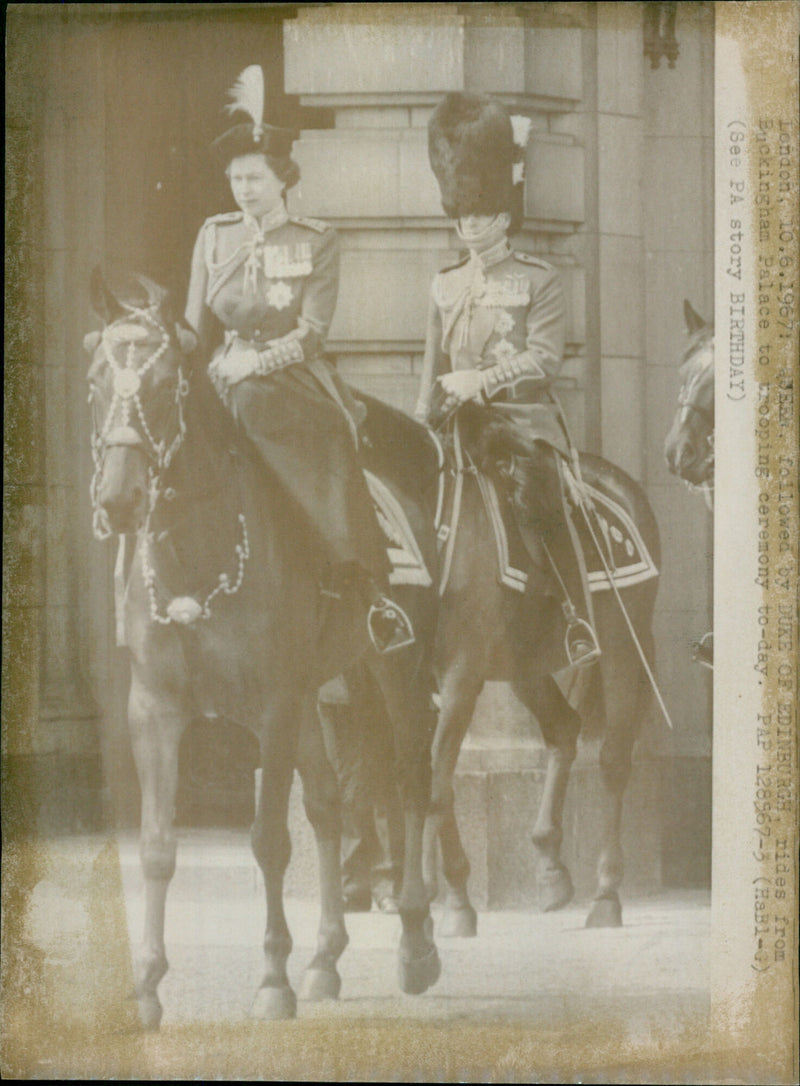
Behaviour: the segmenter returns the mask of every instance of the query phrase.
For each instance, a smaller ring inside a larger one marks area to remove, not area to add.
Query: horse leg
[[[569,871],[561,860],[560,851],[563,835],[563,809],[570,771],[576,754],[577,740],[581,725],[581,718],[570,706],[553,678],[549,676],[544,678],[515,682],[512,687],[525,705],[534,712],[539,722],[547,750],[547,762],[544,788],[532,836],[537,856],[536,874],[540,908],[544,911],[553,911],[566,905],[575,894]]]
[[[439,931],[446,937],[469,937],[477,935],[477,914],[468,897],[467,888],[470,866],[459,835],[454,809],[453,777],[460,749],[473,715],[474,708],[484,681],[467,678],[467,668],[455,667],[449,669],[442,684],[440,712],[433,744],[432,802],[425,830],[426,882],[431,899],[436,895],[436,843],[438,838],[441,848],[443,873],[447,884],[447,893]]]
[[[164,939],[165,905],[169,884],[175,872],[177,844],[173,824],[178,772],[178,751],[180,738],[186,724],[186,716],[178,702],[162,692],[155,692],[142,682],[134,668],[129,696],[129,719],[133,750],[141,787],[141,822],[140,855],[145,887],[145,916],[142,948],[137,961],[135,991],[142,1025],[145,1030],[157,1030],[162,1016],[162,1007],[156,989],[168,970]]]
[[[625,630],[619,629],[614,641],[604,631],[603,640],[605,644],[625,645],[627,655],[607,674],[603,672],[606,727],[600,751],[600,766],[603,788],[601,819],[601,848],[597,867],[598,883],[595,897],[586,922],[586,927],[618,927],[622,925],[622,913],[618,890],[623,876],[624,866],[621,842],[621,825],[623,796],[630,776],[633,746],[642,720],[650,704],[651,692],[637,655]],[[651,662],[653,657],[652,637],[640,621],[637,625],[641,643]],[[630,609],[635,621],[636,612],[631,604]],[[622,627],[621,618],[616,625]]]
[[[304,720],[300,738],[297,763],[303,784],[305,812],[315,833],[320,876],[321,913],[316,954],[304,973],[299,992],[301,998],[313,1001],[338,998],[341,986],[337,963],[349,940],[345,927],[341,880],[340,848],[341,834],[341,816],[337,777],[327,755],[321,724],[313,710]]]
[[[433,713],[429,698],[430,693],[427,662],[418,658],[413,663],[381,658],[374,661],[373,665],[393,731],[395,763],[404,815],[405,837],[402,887],[397,903],[402,925],[399,953],[398,974],[401,990],[409,994],[420,994],[436,983],[440,975],[441,965],[433,937],[433,927],[422,871],[423,830],[430,796],[430,736],[433,730]]]
[[[618,890],[623,877],[624,867],[620,833],[623,795],[630,774],[632,743],[616,734],[604,737],[600,753],[600,765],[603,787],[601,818],[601,848],[597,868],[598,883],[595,897],[586,921],[586,927],[618,927],[622,925],[622,913]]]
[[[265,972],[251,1008],[251,1017],[269,1020],[292,1018],[296,1013],[296,997],[289,983],[286,966],[292,942],[284,911],[283,894],[284,875],[290,858],[291,846],[288,828],[288,803],[294,768],[298,733],[302,710],[301,705],[295,702],[270,713],[267,724],[260,736],[262,780],[257,812],[251,831],[251,843],[254,855],[262,871],[265,885],[267,916],[264,942]]]
[[[372,904],[372,870],[379,848],[375,828],[374,801],[378,793],[377,778],[390,767],[391,757],[382,759],[380,766],[377,752],[373,750],[376,731],[390,731],[381,702],[380,717],[376,717],[374,683],[364,667],[360,665],[347,672],[342,681],[346,685],[347,701],[332,702],[323,700],[326,690],[321,691],[318,708],[326,749],[336,770],[341,806],[342,840],[341,856],[342,886],[346,911],[369,911]]]

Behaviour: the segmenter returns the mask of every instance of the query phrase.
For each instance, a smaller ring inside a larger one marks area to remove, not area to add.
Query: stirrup
[[[415,637],[410,619],[401,607],[382,594],[370,607],[367,618],[368,633],[373,646],[379,654],[383,654],[396,651],[415,643]]]
[[[693,662],[713,670],[713,632],[708,632],[698,640],[691,643],[692,655]]]
[[[571,603],[565,603],[563,607],[567,621],[567,626],[564,642],[565,651],[570,666],[581,668],[589,666],[601,656],[601,651],[595,632],[590,624],[583,619],[579,618]]]

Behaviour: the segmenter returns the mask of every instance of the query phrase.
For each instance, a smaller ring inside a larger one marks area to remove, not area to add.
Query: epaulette
[[[547,271],[554,270],[552,265],[541,259],[529,253],[520,251],[514,251],[513,255],[516,260],[524,264],[535,266]]]
[[[330,228],[330,224],[318,219],[296,216],[290,216],[289,221],[294,224],[307,227],[319,233],[323,233]]]
[[[233,211],[235,212],[222,213],[212,216],[205,220],[204,225],[224,223],[232,223],[241,221],[243,218],[243,212],[239,211]]]

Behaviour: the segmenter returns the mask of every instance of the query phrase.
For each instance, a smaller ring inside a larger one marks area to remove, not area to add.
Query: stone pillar
[[[75,283],[88,283],[87,247],[102,227],[104,196],[96,152],[84,138],[96,121],[92,111],[102,107],[91,34],[61,25],[56,19],[27,20],[23,17],[14,34],[16,56],[26,55],[15,73],[15,93],[21,120],[11,167],[21,204],[13,216],[18,228],[21,260],[14,277],[16,338],[8,355],[14,386],[25,394],[8,404],[12,435],[23,443],[20,450],[7,450],[6,461],[16,525],[15,560],[5,570],[19,633],[6,641],[13,654],[14,677],[4,684],[28,720],[23,735],[15,726],[7,730],[15,765],[25,768],[14,795],[25,800],[27,829],[65,833],[99,825],[101,777],[97,706],[88,686],[87,600],[90,582],[103,574],[102,560],[91,570],[80,558],[89,534],[87,457],[88,449],[85,367],[80,344],[88,323],[84,292]],[[92,208],[101,213],[76,215],[75,208]]]
[[[416,401],[429,287],[435,272],[458,257],[458,239],[441,209],[438,190],[427,160],[427,119],[445,92],[463,89],[490,92],[534,122],[528,151],[525,228],[514,245],[547,258],[561,270],[569,311],[567,358],[558,389],[579,446],[599,448],[604,437],[612,455],[637,474],[641,473],[643,326],[641,318],[643,261],[641,194],[637,191],[642,155],[641,81],[633,87],[637,107],[611,99],[612,91],[625,95],[627,72],[606,68],[602,117],[597,111],[597,45],[590,6],[556,4],[515,6],[477,5],[349,6],[303,8],[284,24],[285,88],[305,105],[331,108],[336,123],[330,131],[305,131],[295,149],[303,178],[293,197],[292,210],[331,221],[342,235],[343,255],[340,297],[328,344],[344,376],[355,385],[410,411]],[[457,779],[458,813],[473,870],[471,885],[477,904],[529,903],[533,895],[533,853],[530,836],[541,791],[544,750],[535,721],[502,684],[486,686],[460,758]],[[568,798],[564,850],[580,893],[593,888],[596,853],[592,839],[598,752],[590,748],[579,760]],[[652,815],[646,820],[648,781],[634,785],[628,808],[634,848],[625,884],[652,887],[659,874]],[[635,419],[621,425],[620,410],[634,411]]]
[[[3,471],[3,721],[2,734],[4,832],[26,832],[34,828],[41,796],[35,785],[34,761],[37,744],[40,700],[41,627],[44,598],[44,565],[43,540],[46,511],[44,464],[41,439],[44,417],[44,384],[41,327],[35,316],[42,311],[42,260],[37,225],[42,215],[40,178],[43,166],[41,139],[41,104],[32,89],[46,72],[39,29],[24,33],[18,16],[10,12],[8,33],[6,131],[6,315],[4,345],[5,416]]]
[[[666,468],[662,445],[676,410],[679,385],[678,366],[686,344],[683,304],[684,297],[707,319],[713,319],[714,303],[713,62],[714,42],[713,5],[678,5],[676,31],[680,52],[674,70],[665,64],[644,74],[643,112],[646,124],[644,185],[648,212],[644,225],[645,277],[645,369],[646,483],[661,531],[663,559],[656,627],[659,672],[672,710],[675,733],[660,728],[656,747],[664,762],[664,806],[663,847],[665,878],[673,885],[708,885],[710,878],[711,828],[711,672],[691,662],[690,642],[711,629],[713,519],[700,495],[690,493]]]
[[[75,827],[98,820],[101,782],[97,704],[91,692],[87,672],[86,643],[80,632],[86,628],[87,563],[80,560],[81,549],[92,546],[87,494],[88,413],[86,404],[85,359],[80,343],[87,326],[86,287],[86,250],[102,227],[103,216],[76,213],[76,209],[103,208],[102,172],[97,169],[97,153],[85,134],[97,127],[97,111],[104,107],[97,85],[97,68],[93,35],[75,27],[63,33],[53,26],[47,45],[48,80],[44,106],[44,144],[47,159],[44,174],[44,362],[46,411],[44,441],[47,506],[45,541],[46,604],[44,609],[41,740],[49,750],[61,752],[65,782],[54,794],[54,803],[63,807],[69,795],[69,808],[58,817]],[[100,561],[92,572],[103,571]]]

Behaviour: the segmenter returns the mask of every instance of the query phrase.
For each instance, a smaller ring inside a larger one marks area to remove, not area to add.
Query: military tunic
[[[550,264],[528,254],[512,251],[505,239],[484,253],[473,253],[458,264],[438,273],[432,284],[421,386],[415,415],[424,422],[430,413],[436,379],[444,373],[465,369],[478,369],[483,376],[482,402],[503,407],[518,420],[523,419],[534,437],[568,454],[566,437],[560,423],[558,408],[548,391],[562,364],[565,333],[565,303],[558,273]]]
[[[258,222],[240,211],[211,217],[201,227],[194,250],[185,319],[197,333],[206,358],[213,348],[209,372],[215,387],[258,450],[264,464],[290,497],[332,565],[356,562],[379,580],[386,576],[388,560],[363,473],[357,460],[354,421],[347,409],[352,402],[349,393],[322,354],[338,293],[339,247],[336,231],[318,220],[291,218],[282,204]],[[224,342],[214,343],[216,320],[223,326]]]

